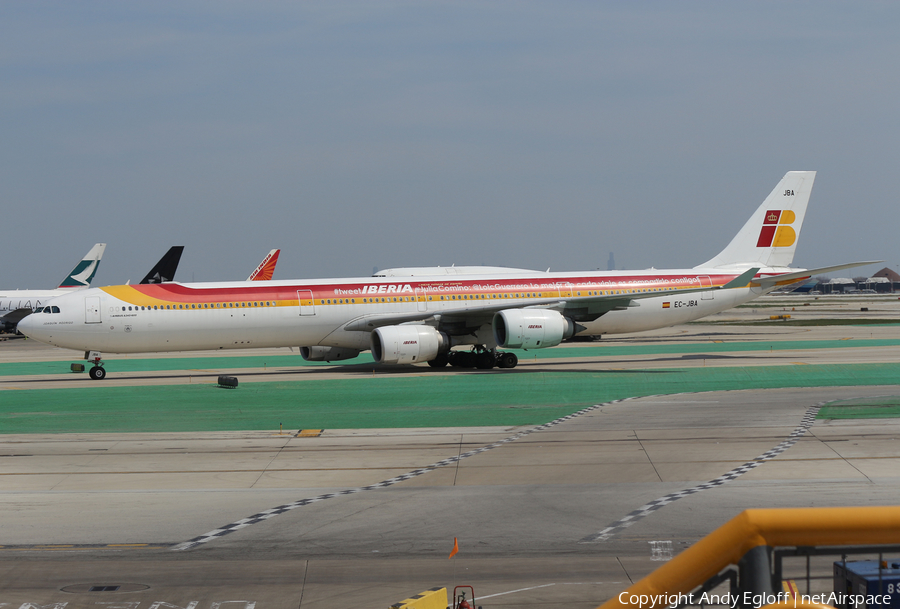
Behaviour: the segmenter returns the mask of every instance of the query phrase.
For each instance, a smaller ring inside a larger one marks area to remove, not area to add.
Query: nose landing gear
[[[89,375],[92,380],[103,380],[106,376],[106,372],[103,366],[101,353],[96,351],[90,351],[85,353],[85,359],[93,363],[93,367],[89,371]]]

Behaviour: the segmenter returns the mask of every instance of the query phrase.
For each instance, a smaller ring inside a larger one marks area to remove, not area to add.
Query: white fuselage
[[[52,301],[59,313],[35,313],[20,322],[20,331],[38,340],[64,348],[113,353],[154,352],[322,345],[360,350],[369,350],[371,330],[364,321],[388,318],[394,323],[438,323],[459,320],[469,329],[457,332],[453,344],[491,344],[490,321],[494,312],[502,308],[549,307],[559,303],[595,303],[614,298],[632,303],[620,310],[611,310],[592,320],[580,320],[581,334],[623,333],[654,329],[695,320],[759,297],[766,290],[750,287],[717,289],[738,275],[718,270],[687,269],[683,270],[616,271],[584,273],[501,273],[486,275],[337,279],[191,284],[173,283],[95,288],[64,295]],[[709,286],[710,291],[695,291]]]
[[[52,298],[72,292],[74,289],[65,289],[60,288],[51,290],[17,290],[0,292],[0,316],[10,312],[22,309],[34,309],[42,305]]]
[[[40,307],[51,299],[70,293],[81,288],[58,288],[53,290],[19,290],[0,292],[0,327],[4,327],[9,330],[15,329],[18,322],[31,311]]]

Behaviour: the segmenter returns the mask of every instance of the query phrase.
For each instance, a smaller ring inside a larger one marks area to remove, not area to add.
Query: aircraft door
[[[102,321],[100,311],[100,296],[92,296],[90,297],[85,297],[85,323],[101,323]]]
[[[712,282],[709,276],[699,276],[701,287],[706,288],[710,288],[710,291],[705,291],[701,292],[701,300],[714,300],[714,292],[711,290],[712,286]]]
[[[415,296],[417,303],[417,309],[420,313],[426,311],[427,307],[427,296],[426,292],[417,288],[415,291]]]
[[[315,309],[313,296],[311,290],[297,290],[299,309],[299,314],[302,316],[308,316],[315,315]]]

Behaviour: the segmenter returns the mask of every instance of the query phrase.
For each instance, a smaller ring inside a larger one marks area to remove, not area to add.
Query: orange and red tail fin
[[[280,252],[280,249],[272,249],[248,278],[247,281],[271,280],[273,276]]]

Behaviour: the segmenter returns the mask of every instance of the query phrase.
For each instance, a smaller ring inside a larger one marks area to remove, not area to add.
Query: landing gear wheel
[[[465,368],[466,367],[473,367],[473,365],[469,362],[471,354],[470,352],[456,351],[451,351],[448,355],[448,363],[453,367]]]
[[[438,354],[434,359],[428,361],[428,364],[430,367],[437,368],[445,367],[449,362],[449,358],[447,353]]]
[[[483,351],[478,353],[476,357],[476,368],[484,370],[491,369],[494,367],[496,358],[494,354],[490,351]]]
[[[516,367],[518,360],[516,354],[509,352],[505,352],[500,354],[498,358],[498,368],[510,369]]]
[[[106,372],[104,368],[100,366],[95,366],[90,369],[89,374],[90,378],[94,380],[101,380],[105,378]]]

